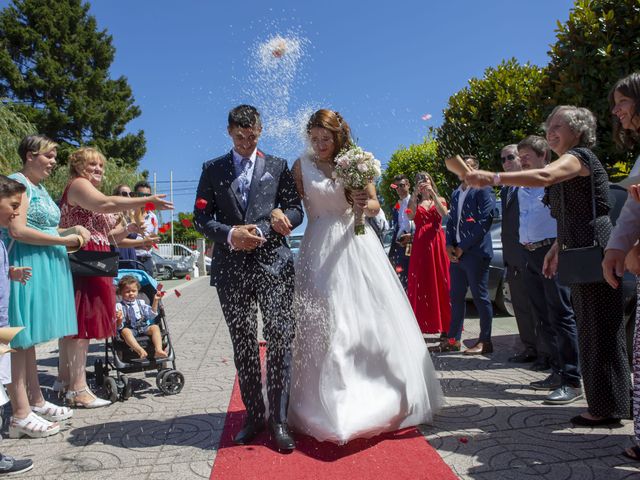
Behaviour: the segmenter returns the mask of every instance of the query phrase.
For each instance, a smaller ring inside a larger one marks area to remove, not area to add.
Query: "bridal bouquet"
[[[361,190],[365,188],[368,183],[372,182],[381,175],[381,163],[374,157],[372,153],[365,151],[360,147],[352,143],[349,147],[341,151],[335,159],[335,178],[344,185],[346,189],[353,190]],[[365,233],[364,222],[364,211],[354,203],[353,209],[355,220],[355,234],[360,235]]]

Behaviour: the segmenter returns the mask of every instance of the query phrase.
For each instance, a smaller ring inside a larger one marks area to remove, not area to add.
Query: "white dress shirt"
[[[550,209],[541,202],[546,190],[542,187],[530,188],[521,186],[518,190],[519,214],[519,240],[521,244],[527,244],[557,237],[557,222],[551,215]]]
[[[457,243],[461,243],[461,239],[459,229],[461,221],[461,218],[464,202],[469,191],[470,187],[463,189],[461,184],[461,186],[457,188],[460,192],[458,199],[457,224],[456,222],[456,239]]]
[[[233,160],[236,177],[240,174],[242,169],[241,164],[244,157],[234,150],[232,150],[233,156]],[[247,169],[247,174],[250,179],[253,177],[253,172],[255,164],[257,153],[257,147],[248,158],[249,160],[249,165]],[[227,242],[231,249],[234,249],[234,247],[231,240],[233,231],[235,230],[235,227],[230,229],[227,238]],[[256,228],[258,235],[264,238],[264,236],[259,228]]]

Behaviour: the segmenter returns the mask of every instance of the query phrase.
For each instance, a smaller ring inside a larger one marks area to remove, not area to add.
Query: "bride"
[[[342,444],[356,438],[375,436],[380,433],[429,422],[442,403],[442,393],[428,352],[404,291],[373,230],[367,225],[365,235],[355,235],[351,204],[358,204],[368,216],[375,216],[380,208],[372,182],[363,191],[346,191],[333,177],[335,156],[350,142],[350,128],[337,112],[323,109],[312,114],[306,129],[312,149],[294,163],[292,171],[307,213],[308,223],[300,248],[296,266],[297,331],[295,340],[289,415],[289,422],[296,430],[313,436],[319,441],[327,440]],[[286,217],[275,209],[272,216],[273,229],[284,235],[289,234],[291,227]]]

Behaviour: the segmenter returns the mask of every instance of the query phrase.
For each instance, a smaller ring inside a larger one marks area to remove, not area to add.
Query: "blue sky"
[[[177,211],[191,211],[202,163],[231,149],[226,132],[226,114],[237,103],[253,102],[264,109],[277,109],[277,121],[291,120],[310,108],[325,107],[340,111],[351,126],[355,137],[364,148],[373,152],[384,163],[398,147],[421,141],[430,126],[438,126],[449,97],[464,86],[470,78],[481,76],[484,69],[510,57],[540,65],[548,63],[548,51],[555,38],[556,20],[565,21],[574,2],[567,0],[455,0],[441,1],[417,0],[375,3],[360,1],[296,2],[171,0],[98,0],[89,2],[99,25],[111,34],[117,51],[111,75],[127,77],[143,115],[129,124],[130,130],[145,130],[148,149],[140,167],[156,174],[159,182],[168,182],[170,169],[174,174]],[[259,45],[275,35],[305,40],[295,73],[287,81],[265,76],[252,59]],[[267,121],[261,149],[293,161],[303,147],[296,134],[276,135]],[[427,112],[434,117],[427,122],[420,118]],[[168,190],[168,183],[158,183],[159,190]],[[282,96],[282,86],[288,86],[288,95]]]

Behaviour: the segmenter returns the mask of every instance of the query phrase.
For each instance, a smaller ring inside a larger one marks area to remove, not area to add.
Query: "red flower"
[[[190,228],[194,226],[193,225],[191,221],[187,218],[183,218],[181,221],[182,225],[186,228]]]
[[[399,210],[400,209],[400,205],[399,202],[397,202],[394,207],[395,210]]]
[[[257,149],[256,154],[258,157],[263,158],[265,157],[264,153],[258,150]]]
[[[145,211],[152,211],[156,208],[154,203],[152,202],[146,202],[144,206]]]
[[[472,217],[468,217],[466,220],[466,222],[475,223],[475,219]]]
[[[201,210],[205,209],[208,203],[204,198],[198,198],[195,203],[196,208]]]
[[[190,274],[189,276],[188,273],[185,277],[186,280],[189,281],[191,280]]]
[[[179,298],[181,295],[181,294],[176,288],[174,291],[176,296]]]
[[[406,214],[410,214],[412,213],[412,209],[408,208],[406,210],[405,208],[405,212]]]
[[[392,189],[396,189],[399,187],[396,184],[392,183],[390,185],[391,190]]]
[[[395,267],[396,274],[397,273],[401,273],[403,271],[403,267],[398,265],[398,266]]]
[[[459,441],[464,444],[468,443],[468,438],[466,437],[461,437],[460,436]]]

